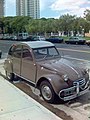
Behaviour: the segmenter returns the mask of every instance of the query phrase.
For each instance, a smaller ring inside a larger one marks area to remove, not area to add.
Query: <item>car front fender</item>
[[[37,82],[37,84],[43,82],[41,81],[47,80],[52,86],[56,94],[59,94],[59,91],[64,88],[68,86],[66,82],[65,83],[63,79],[62,81],[62,79],[59,75],[49,74],[47,75],[45,75],[40,78]]]

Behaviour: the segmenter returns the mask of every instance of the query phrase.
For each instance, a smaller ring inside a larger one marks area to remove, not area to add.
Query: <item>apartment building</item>
[[[39,0],[16,0],[16,15],[19,16],[29,16],[35,19],[39,19],[40,17],[40,4]]]
[[[0,17],[3,17],[4,15],[4,0],[0,0]]]

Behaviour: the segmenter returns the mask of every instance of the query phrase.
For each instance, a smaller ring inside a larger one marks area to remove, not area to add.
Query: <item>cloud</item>
[[[72,15],[83,16],[83,14],[86,9],[90,9],[90,0],[40,0],[40,9],[42,16],[49,17],[54,16],[52,17],[59,16],[64,14],[68,14],[67,13]],[[5,11],[6,15],[15,15],[16,13],[16,0],[5,0]]]
[[[61,10],[62,14],[67,14],[68,13],[73,15],[82,16],[83,16],[84,11],[88,8],[90,9],[90,1],[88,0],[56,0],[56,1],[52,3],[50,7],[52,11],[56,11],[60,12]]]
[[[52,3],[56,1],[54,0],[40,0],[40,9],[41,11],[45,10],[50,6],[51,6]]]

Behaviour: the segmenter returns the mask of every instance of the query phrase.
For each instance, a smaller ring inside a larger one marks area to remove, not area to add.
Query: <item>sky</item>
[[[50,18],[58,18],[62,15],[68,14],[72,15],[76,15],[78,18],[79,16],[83,17],[83,14],[86,9],[90,9],[90,0],[40,0],[40,17],[43,18],[41,17]],[[15,1],[17,0],[5,0],[5,16],[15,16],[16,14],[16,8],[15,3],[16,5]]]

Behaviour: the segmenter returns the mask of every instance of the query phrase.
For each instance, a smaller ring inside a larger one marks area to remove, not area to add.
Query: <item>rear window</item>
[[[8,54],[15,57],[20,58],[21,56],[22,46],[20,45],[16,45],[18,46],[14,45],[9,49],[9,53]]]
[[[11,55],[12,55],[13,52],[16,46],[17,45],[14,45],[10,47],[8,54]]]

